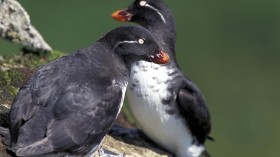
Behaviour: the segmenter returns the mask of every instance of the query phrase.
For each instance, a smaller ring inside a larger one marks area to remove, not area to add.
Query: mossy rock
[[[43,58],[39,56],[30,54],[22,55],[18,55],[7,57],[0,57],[0,105],[11,105],[12,101],[16,95],[20,88],[28,79],[32,74],[37,67],[45,64],[55,59],[64,55],[64,53],[57,51],[53,51],[48,55],[43,57]]]

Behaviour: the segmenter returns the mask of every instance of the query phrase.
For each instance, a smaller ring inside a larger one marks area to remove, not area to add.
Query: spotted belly
[[[142,131],[146,134],[153,140],[167,149],[171,151],[175,150],[178,144],[177,143],[180,135],[184,136],[188,130],[184,127],[185,125],[181,119],[177,117],[175,112],[177,111],[175,104],[176,95],[171,93],[168,89],[168,82],[174,78],[169,75],[173,72],[166,66],[159,65],[149,62],[141,61],[132,65],[131,70],[130,78],[127,93],[128,100],[133,114],[137,121],[141,127]]]

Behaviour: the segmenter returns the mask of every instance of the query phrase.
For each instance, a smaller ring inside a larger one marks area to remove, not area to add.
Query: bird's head
[[[130,22],[135,22],[142,25],[149,24],[160,24],[164,25],[168,22],[169,18],[168,15],[172,16],[168,8],[164,3],[163,0],[135,0],[130,6],[125,9],[115,11],[112,15],[113,18],[119,21],[123,22],[132,21]]]
[[[164,64],[168,62],[169,62],[169,57],[167,53],[160,50],[159,45],[158,45],[155,38],[153,37],[149,31],[142,27],[138,26],[123,26],[115,29],[105,35],[101,40],[105,40],[106,43],[110,43],[110,45],[115,53],[129,61],[135,61],[144,60],[156,63],[157,64]]]

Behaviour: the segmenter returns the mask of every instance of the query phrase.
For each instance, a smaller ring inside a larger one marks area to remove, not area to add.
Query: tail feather
[[[53,152],[53,146],[51,142],[51,141],[48,140],[48,138],[45,138],[32,144],[27,146],[18,148],[19,147],[14,147],[13,146],[12,151],[16,153],[17,156],[36,156],[51,153],[49,152]]]
[[[208,135],[207,139],[214,142],[215,140],[213,137],[209,136]]]
[[[11,138],[9,129],[7,128],[1,127],[0,125],[0,134],[3,138],[3,141],[4,145],[9,146],[10,146],[11,142]]]
[[[203,151],[203,156],[207,157],[211,157],[210,153],[206,150]],[[215,139],[213,137],[209,136],[208,135],[207,139],[213,142],[215,142]]]

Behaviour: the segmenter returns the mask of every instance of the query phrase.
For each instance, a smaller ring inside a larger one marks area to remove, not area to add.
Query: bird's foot
[[[125,157],[125,154],[124,153],[117,155],[118,154],[113,154],[105,153],[104,149],[100,147],[98,151],[99,155],[99,157]]]
[[[114,137],[121,137],[127,139],[141,139],[144,135],[145,134],[141,131],[135,128],[126,128],[121,126],[117,124],[115,124],[110,130],[108,134]]]

